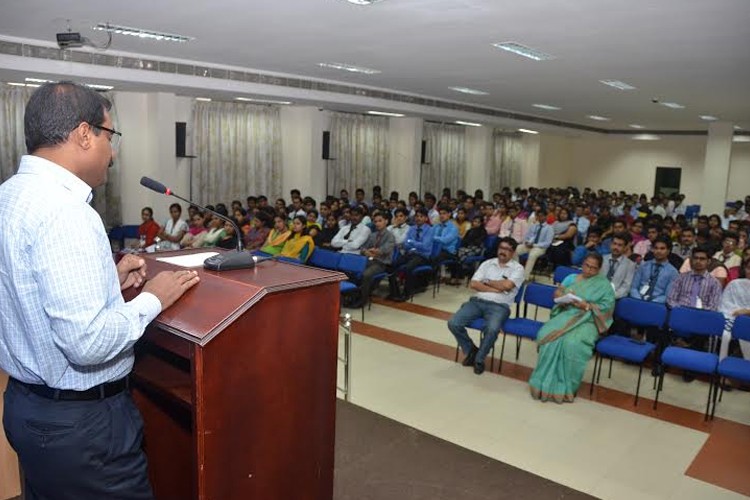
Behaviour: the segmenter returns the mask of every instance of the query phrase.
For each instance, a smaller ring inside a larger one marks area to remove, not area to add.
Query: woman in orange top
[[[161,227],[153,219],[153,211],[151,207],[144,207],[141,213],[142,221],[143,221],[138,230],[139,238],[145,238],[145,242],[144,247],[151,246],[154,242],[155,237],[159,234]]]

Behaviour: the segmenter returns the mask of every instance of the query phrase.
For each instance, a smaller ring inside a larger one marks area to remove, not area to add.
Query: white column
[[[140,93],[118,92],[114,98],[117,115],[117,127],[123,132],[123,139],[118,152],[123,224],[139,224],[141,207],[152,206],[155,219],[161,223],[168,218],[168,206],[177,200],[140,187],[139,181],[142,176],[148,176],[160,181],[184,197],[189,197],[189,160],[182,160],[178,163],[175,153],[175,124],[177,113],[177,97],[172,93]],[[184,213],[188,207],[182,202]]]
[[[421,146],[423,138],[423,122],[421,118],[405,117],[401,118],[390,118],[389,133],[389,158],[388,185],[384,187],[384,196],[388,196],[391,190],[398,191],[400,198],[406,200],[410,191],[419,191],[419,176],[421,156]]]
[[[709,125],[700,202],[702,214],[722,214],[726,203],[733,134],[733,124],[724,122],[714,122]]]
[[[282,196],[289,202],[289,193],[291,189],[296,188],[300,190],[304,196],[310,195],[319,202],[325,200],[326,190],[326,161],[322,159],[322,135],[324,130],[328,130],[330,121],[329,114],[314,107],[282,107],[281,112],[282,154]]]
[[[467,127],[465,147],[466,147],[466,165],[465,186],[456,186],[456,188],[464,188],[466,192],[473,195],[475,189],[482,189],[485,200],[491,200],[490,171],[491,153],[491,149],[493,145],[492,136],[492,127]]]

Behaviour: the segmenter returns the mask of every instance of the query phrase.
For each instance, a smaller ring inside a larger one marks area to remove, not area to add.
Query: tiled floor
[[[595,392],[592,400],[588,399],[588,385],[574,404],[543,404],[530,399],[525,381],[537,358],[534,343],[523,342],[519,360],[515,361],[515,339],[509,338],[502,375],[486,372],[481,377],[453,361],[454,342],[444,320],[470,295],[466,288],[444,287],[434,300],[429,292],[416,297],[414,304],[398,305],[379,300],[366,314],[364,323],[354,323],[351,402],[439,437],[597,497],[617,499],[652,498],[706,499],[739,498],[750,494],[748,475],[725,471],[724,463],[748,459],[747,443],[750,437],[750,394],[736,391],[725,393],[714,424],[704,424],[702,418],[708,386],[699,380],[687,385],[679,377],[667,376],[658,411],[651,410],[651,376],[644,375],[638,409],[631,405],[637,373],[636,368],[615,362],[612,379],[607,379],[605,364],[601,382],[605,389]],[[738,442],[743,450],[733,455]],[[592,361],[585,380],[590,380]],[[350,311],[359,320],[359,311]]]

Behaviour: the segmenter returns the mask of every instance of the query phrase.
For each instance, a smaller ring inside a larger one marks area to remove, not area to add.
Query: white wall
[[[485,199],[491,199],[490,181],[491,157],[491,149],[493,146],[492,127],[476,127],[466,126],[465,148],[466,154],[466,165],[467,171],[465,177],[465,186],[456,186],[456,188],[462,188],[468,192],[472,193],[477,189],[482,189],[485,195]]]
[[[421,145],[423,138],[423,120],[419,118],[406,117],[400,118],[389,118],[389,159],[388,186],[384,186],[384,195],[388,196],[390,192],[394,190],[399,192],[400,198],[406,200],[409,192],[419,190],[419,176],[421,156]]]
[[[732,154],[730,164],[730,169],[728,191],[727,199],[731,200],[744,200],[745,196],[750,195],[750,142],[735,142],[732,146]]]
[[[322,133],[330,127],[330,113],[314,107],[289,106],[281,108],[282,160],[282,196],[289,203],[289,191],[294,188],[300,189],[304,196],[309,195],[319,201],[325,199],[326,189],[326,176],[327,162],[322,159]]]

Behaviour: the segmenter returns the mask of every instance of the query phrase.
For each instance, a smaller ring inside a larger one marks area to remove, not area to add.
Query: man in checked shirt
[[[115,130],[109,112],[111,103],[89,88],[68,81],[42,85],[29,99],[24,118],[27,155],[23,156],[16,174],[0,186],[0,305],[0,368],[11,376],[4,397],[3,425],[8,440],[17,453],[25,476],[25,499],[151,499],[145,456],[141,448],[143,422],[129,392],[128,375],[133,367],[133,346],[148,324],[200,280],[194,271],[161,272],[145,284],[145,260],[128,254],[115,266],[101,218],[90,205],[92,189],[105,183],[121,134]],[[120,290],[143,285],[143,292],[126,304]],[[52,201],[55,205],[55,218],[38,209]]]

